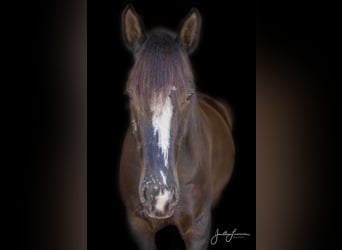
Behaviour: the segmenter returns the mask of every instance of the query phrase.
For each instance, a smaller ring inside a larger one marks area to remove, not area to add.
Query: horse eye
[[[194,93],[195,92],[192,92],[188,94],[186,98],[186,102],[187,100],[189,102]]]

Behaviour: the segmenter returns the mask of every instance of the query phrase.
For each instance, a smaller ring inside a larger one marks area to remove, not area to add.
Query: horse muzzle
[[[140,195],[140,200],[144,210],[144,213],[149,217],[156,219],[164,219],[168,218],[172,216],[178,202],[178,191],[176,187],[170,189],[162,185],[155,185],[146,185],[142,187]]]

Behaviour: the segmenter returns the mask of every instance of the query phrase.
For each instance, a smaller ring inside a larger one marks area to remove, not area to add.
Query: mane
[[[175,96],[175,100],[180,100],[179,96],[187,91],[191,88],[194,88],[192,70],[185,50],[177,40],[174,34],[163,30],[156,30],[151,32],[135,56],[135,61],[128,78],[126,91],[129,95],[134,106],[137,107],[142,114],[149,112],[149,107],[146,103],[150,100],[157,94],[162,101],[165,101],[167,97],[171,92]]]

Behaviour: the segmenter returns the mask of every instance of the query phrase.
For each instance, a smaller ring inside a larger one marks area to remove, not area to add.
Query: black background
[[[222,202],[214,211],[213,231],[218,228],[220,232],[233,230],[237,227],[238,232],[252,234],[244,239],[234,239],[228,244],[221,237],[216,245],[209,249],[255,249],[255,50],[253,9],[233,2],[226,3],[225,7],[205,1],[131,1],[136,10],[142,17],[147,29],[157,26],[163,26],[176,31],[180,22],[194,5],[202,13],[203,23],[201,39],[197,51],[191,56],[198,89],[203,92],[227,100],[232,106],[235,122],[234,137],[236,145],[236,160],[235,169],[230,183],[223,194]],[[121,38],[120,17],[126,1],[89,1],[88,6],[88,249],[116,249],[119,245],[127,249],[136,249],[127,229],[124,210],[118,191],[118,169],[121,146],[125,130],[128,124],[128,116],[127,99],[124,95],[124,87],[128,71],[132,64],[132,57],[123,45]],[[158,235],[157,241],[161,249],[179,249],[182,243],[174,229],[169,229]]]
[[[282,71],[284,79],[297,76],[295,72],[300,72],[301,79],[292,83],[284,82],[291,86],[299,83],[298,88],[302,89],[305,93],[311,95],[312,99],[302,105],[310,106],[310,113],[315,119],[308,125],[307,130],[313,129],[314,133],[308,140],[313,140],[309,147],[311,150],[309,158],[314,160],[308,167],[308,173],[313,174],[318,177],[316,182],[308,187],[312,190],[318,190],[315,197],[317,203],[308,208],[306,214],[317,213],[315,217],[310,220],[312,225],[298,225],[293,221],[297,228],[306,227],[302,230],[313,230],[308,240],[304,245],[311,249],[341,248],[340,235],[341,230],[340,199],[340,174],[341,159],[340,154],[341,132],[340,88],[341,78],[341,42],[340,29],[341,17],[338,6],[334,1],[291,1],[257,1],[256,16],[256,40],[257,58],[266,58],[269,62],[278,63],[283,66]],[[303,183],[310,179],[309,175],[303,179]],[[273,87],[277,88],[277,84],[285,84],[273,82]],[[299,239],[304,238],[299,234]],[[287,103],[291,103],[290,97]]]

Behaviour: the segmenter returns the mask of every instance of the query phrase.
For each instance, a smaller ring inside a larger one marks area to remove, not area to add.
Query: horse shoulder
[[[235,149],[232,132],[233,122],[231,109],[225,103],[212,98],[206,95],[200,95],[199,102],[202,115],[205,119],[207,124],[205,129],[209,131],[207,133],[210,138],[211,150],[210,154],[211,162],[210,166],[211,172],[211,177],[213,200],[215,204],[218,200],[222,191],[230,179],[233,170]]]

